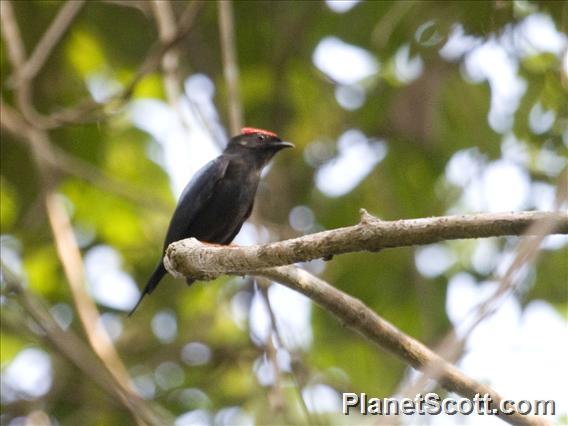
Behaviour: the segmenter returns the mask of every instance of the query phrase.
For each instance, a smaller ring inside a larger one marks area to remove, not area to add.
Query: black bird
[[[245,220],[250,216],[262,169],[279,150],[294,146],[290,143],[282,141],[276,134],[265,130],[247,127],[242,129],[240,134],[230,139],[229,143],[221,155],[204,166],[187,185],[182,193],[169,225],[162,252],[162,259],[168,246],[173,242],[192,237],[204,242],[226,245],[230,243],[240,230]],[[132,315],[146,294],[150,294],[156,287],[167,272],[161,259],[156,268],[150,277],[138,301],[129,314]],[[186,280],[189,286],[193,281],[190,277]]]

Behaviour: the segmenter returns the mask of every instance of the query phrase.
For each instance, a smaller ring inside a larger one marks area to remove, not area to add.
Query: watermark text
[[[554,400],[524,400],[516,401],[503,399],[498,404],[494,402],[489,394],[477,394],[472,398],[442,398],[434,392],[423,395],[419,393],[413,398],[383,398],[369,397],[364,393],[343,393],[342,402],[342,411],[344,415],[349,415],[352,410],[356,410],[363,415],[439,415],[443,413],[450,415],[469,415],[473,413],[480,415],[495,415],[499,413],[510,415],[516,412],[522,415],[556,415],[556,404]]]

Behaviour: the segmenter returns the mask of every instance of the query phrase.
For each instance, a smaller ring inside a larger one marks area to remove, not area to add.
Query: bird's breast
[[[233,167],[229,166],[224,176],[216,185],[213,193],[204,207],[195,218],[191,226],[193,236],[202,241],[224,244],[230,242],[245,220],[253,204],[259,181],[259,174],[249,168],[247,171],[244,167]]]

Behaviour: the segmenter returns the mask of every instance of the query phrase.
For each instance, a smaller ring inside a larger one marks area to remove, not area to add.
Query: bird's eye
[[[259,135],[258,134],[257,139],[259,142],[263,142],[266,138],[265,135]]]

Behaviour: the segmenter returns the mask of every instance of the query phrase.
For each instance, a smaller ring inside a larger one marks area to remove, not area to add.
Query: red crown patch
[[[268,136],[274,137],[278,137],[276,133],[269,131],[261,129],[250,127],[245,127],[241,129],[241,134],[245,135],[248,134],[259,133]]]

